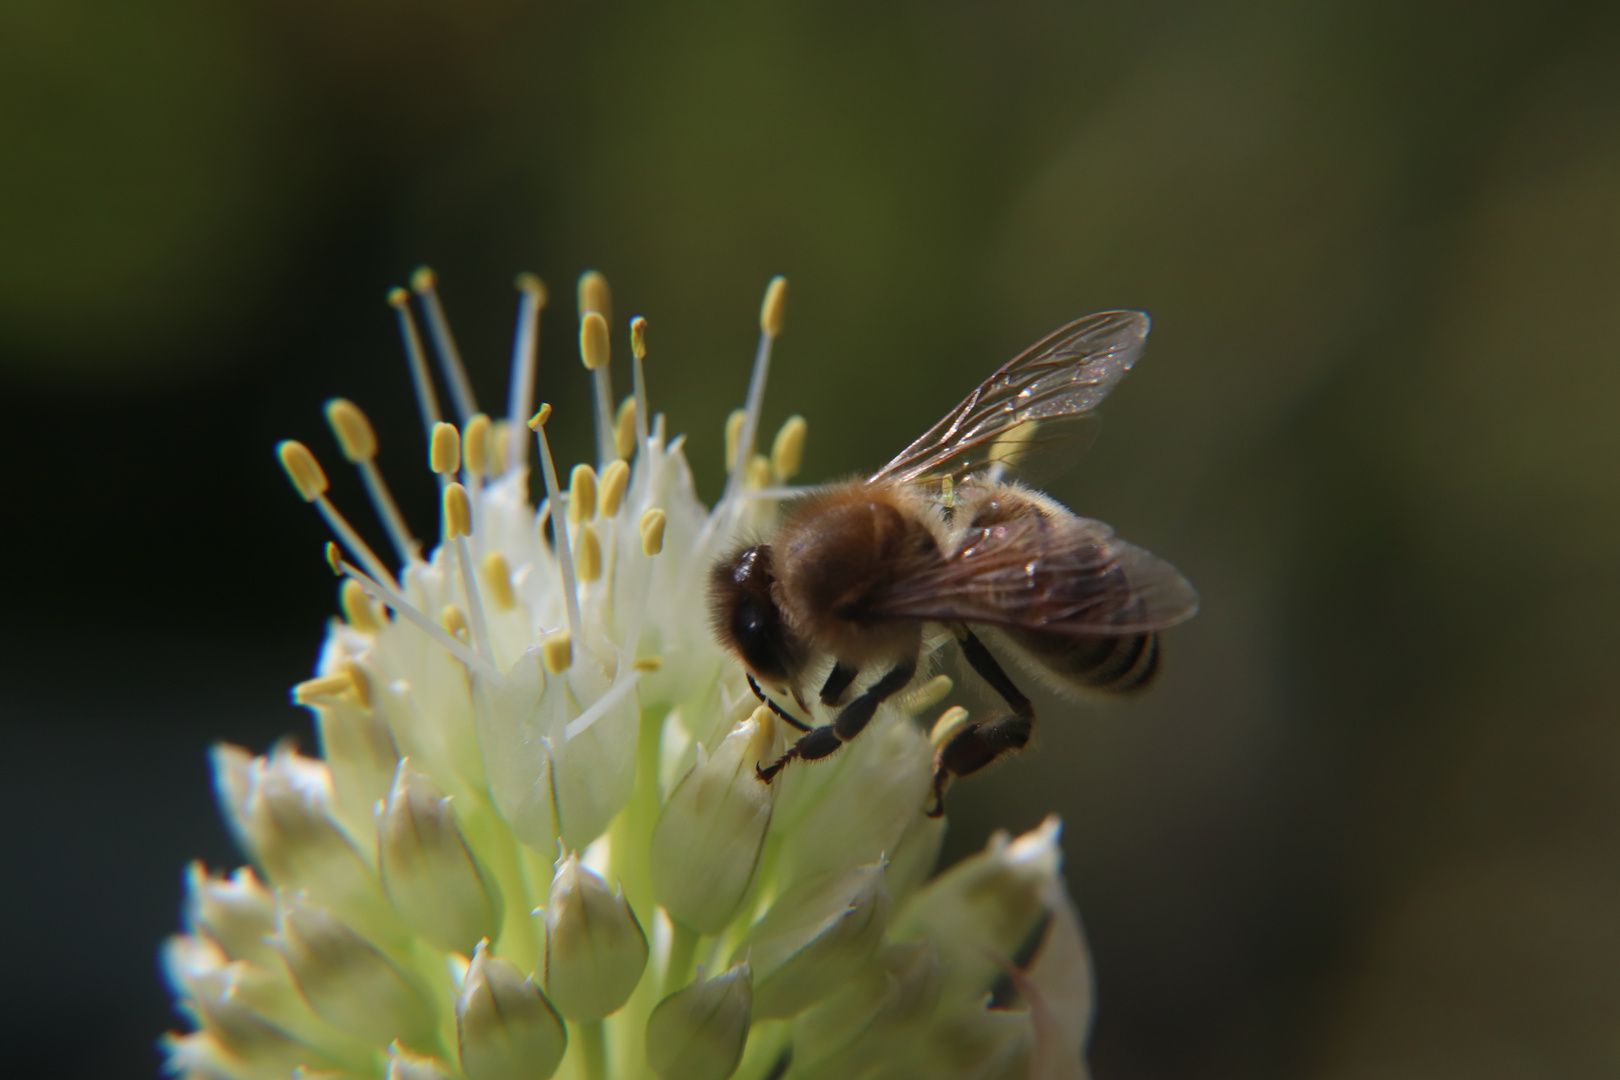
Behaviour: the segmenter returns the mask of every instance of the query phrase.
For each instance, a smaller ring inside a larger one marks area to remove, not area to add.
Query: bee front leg
[[[756,769],[759,779],[768,784],[793,759],[815,760],[829,756],[843,744],[859,735],[883,701],[897,693],[911,681],[916,671],[916,660],[898,664],[841,711],[832,725],[816,728],[804,735],[780,758],[770,766]]]

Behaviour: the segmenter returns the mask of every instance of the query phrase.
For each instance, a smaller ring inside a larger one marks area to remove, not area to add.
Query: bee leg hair
[[[835,706],[859,673],[859,669],[839,662],[834,665],[819,693],[821,702],[830,707]]]
[[[859,735],[882,702],[900,691],[910,682],[916,671],[916,660],[910,660],[896,666],[841,711],[832,725],[812,729],[798,740],[786,753],[770,766],[756,769],[758,778],[768,784],[792,759],[815,760],[831,755],[844,743]]]
[[[780,719],[802,732],[810,731],[811,727],[790,715],[773,700],[764,693],[751,673],[746,673],[747,683],[755,695],[763,703]]]
[[[989,650],[969,628],[959,624],[955,629],[964,656],[976,672],[1002,697],[1014,714],[1033,720],[1035,714],[1032,702],[1019,690]]]

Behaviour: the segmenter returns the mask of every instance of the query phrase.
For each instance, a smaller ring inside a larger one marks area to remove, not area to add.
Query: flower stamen
[[[442,415],[415,321],[410,311],[408,290],[396,286],[388,292],[387,300],[396,313],[401,337],[407,357],[414,392],[422,420],[424,433],[430,436],[435,425],[442,421]]]
[[[583,364],[593,374],[593,395],[599,463],[603,465],[616,457],[615,430],[610,361],[611,350],[608,324],[600,311],[583,312],[580,330],[580,351]]]
[[[631,320],[631,343],[633,378],[634,418],[638,450],[647,446],[649,434],[649,421],[648,404],[643,367],[646,354],[646,341],[647,321],[644,317],[638,316]]]
[[[400,510],[375,462],[378,447],[375,431],[363,411],[352,402],[342,398],[333,398],[326,403],[326,416],[345,458],[356,466],[376,514],[395,549],[402,564],[408,564],[420,558],[419,544],[411,534]]]
[[[436,276],[430,268],[422,266],[412,274],[412,287],[422,304],[430,335],[459,420],[464,425],[478,410],[473,391],[436,290]]]
[[[328,543],[327,558],[334,571],[353,580],[374,600],[384,605],[426,633],[439,645],[470,669],[488,678],[499,679],[499,674],[491,663],[445,632],[443,628],[392,589],[380,583],[342,558],[341,553],[335,544]]]
[[[733,502],[743,488],[748,464],[752,460],[773,345],[782,328],[787,286],[787,280],[779,275],[770,279],[761,310],[761,332],[747,395],[743,418],[737,437],[735,458],[724,501]]]
[[[565,517],[559,518],[553,510],[551,518],[558,565],[563,587],[568,632],[573,636],[579,632],[581,621],[573,563]],[[528,426],[535,432],[539,448],[548,506],[553,508],[559,505],[561,495],[554,462],[544,428],[552,412],[550,403],[542,403],[539,410],[528,422]]]
[[[316,507],[331,530],[341,542],[374,577],[397,589],[397,582],[378,557],[327,498],[328,482],[324,472],[311,452],[303,444],[293,440],[284,440],[277,446],[277,454],[292,483],[303,499]]]
[[[542,281],[533,273],[521,273],[515,281],[521,295],[513,353],[509,390],[508,424],[513,431],[519,431],[531,413],[534,389],[540,314],[547,302],[547,291]],[[512,438],[507,445],[506,470],[513,473],[527,464],[527,445],[524,439]]]

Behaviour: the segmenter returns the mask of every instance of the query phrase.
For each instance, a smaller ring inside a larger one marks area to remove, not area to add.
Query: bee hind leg
[[[953,778],[968,775],[986,766],[1006,752],[1021,749],[1029,742],[1035,718],[1015,713],[984,724],[969,724],[956,734],[937,752],[934,782],[935,805],[927,812],[930,817],[942,817],[944,810],[944,792]]]
[[[966,625],[958,625],[955,631],[964,656],[970,665],[1005,701],[1014,714],[1034,720],[1034,707],[1031,701],[1021,692],[982,641]]]

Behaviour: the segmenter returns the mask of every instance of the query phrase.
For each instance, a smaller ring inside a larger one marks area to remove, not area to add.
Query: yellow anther
[[[760,454],[755,454],[750,460],[745,476],[746,486],[751,489],[761,489],[770,486],[772,476],[770,459]]]
[[[376,634],[383,626],[373,602],[358,582],[352,579],[345,579],[340,588],[340,605],[344,613],[345,620],[354,630],[368,634]]]
[[[944,699],[953,689],[953,680],[947,675],[941,674],[934,677],[904,697],[900,703],[900,710],[909,715],[915,715],[930,709]]]
[[[728,472],[735,468],[742,429],[746,418],[746,412],[741,409],[735,409],[728,416],[725,427],[726,467]]]
[[[466,489],[460,483],[452,483],[445,486],[442,502],[442,518],[443,534],[446,540],[462,536],[470,536],[472,531],[472,512],[470,500]]]
[[[334,398],[326,403],[326,416],[343,453],[347,460],[353,463],[369,462],[375,458],[378,446],[374,430],[362,410],[346,399]]]
[[[531,431],[537,431],[547,423],[552,413],[552,407],[547,403],[541,403],[539,409],[527,423],[527,425]]]
[[[353,684],[347,672],[316,677],[296,684],[291,693],[296,704],[305,705],[314,703],[316,699],[336,697],[352,689]]]
[[[398,309],[407,307],[409,300],[409,290],[397,286],[389,289],[387,296],[387,301],[389,305]]]
[[[516,605],[516,598],[512,588],[510,565],[501,552],[491,551],[485,556],[482,565],[484,587],[494,607],[498,610],[512,610]]]
[[[440,622],[444,629],[453,637],[465,643],[469,637],[469,630],[465,615],[459,607],[453,604],[447,604],[441,611]]]
[[[644,512],[639,521],[639,530],[644,554],[650,557],[660,553],[663,546],[666,522],[666,515],[663,510],[654,508]]]
[[[948,475],[942,476],[942,505],[949,509],[955,507],[955,485],[952,477]]]
[[[436,287],[436,275],[432,269],[424,265],[414,271],[411,278],[411,285],[413,290],[419,293],[428,292]]]
[[[617,411],[614,428],[614,437],[615,451],[620,458],[629,459],[634,454],[636,447],[636,403],[633,396],[624,398]]]
[[[801,467],[808,426],[803,416],[793,415],[785,422],[776,435],[771,452],[771,469],[778,478],[785,480],[797,475]]]
[[[458,471],[461,461],[461,441],[459,432],[453,424],[439,421],[433,428],[430,444],[430,467],[436,474],[449,475]]]
[[[780,335],[783,321],[787,288],[787,279],[778,274],[769,282],[761,309],[761,330],[767,335],[774,338]]]
[[[341,548],[334,542],[329,541],[325,544],[324,553],[327,563],[337,577],[345,576]]]
[[[607,366],[610,361],[610,343],[608,325],[604,317],[598,312],[593,311],[586,314],[582,320],[580,332],[580,350],[583,363],[588,370],[596,370]]]
[[[535,274],[528,272],[523,272],[516,275],[515,284],[517,289],[533,296],[538,307],[544,308],[548,302],[548,292],[542,280]]]
[[[482,476],[490,474],[490,451],[492,423],[487,414],[477,413],[468,418],[462,443],[464,467],[469,474]]]
[[[598,513],[605,518],[614,517],[618,512],[626,492],[631,469],[625,460],[616,460],[605,467],[599,478]]]
[[[750,717],[750,721],[756,726],[757,734],[754,745],[768,747],[774,742],[778,719],[769,707],[762,703],[756,706]],[[755,763],[757,768],[762,767],[771,759],[767,757]]]
[[[930,742],[936,750],[940,750],[969,724],[969,711],[961,706],[954,706],[944,711],[933,726],[930,735]]]
[[[565,671],[572,665],[573,653],[570,633],[564,629],[548,634],[541,642],[542,657],[546,669],[554,674]]]
[[[580,276],[578,283],[578,303],[581,319],[588,313],[599,313],[605,319],[612,319],[611,294],[608,283],[604,275],[594,270],[588,270]]]
[[[597,508],[597,476],[594,469],[586,464],[579,464],[573,468],[570,479],[569,492],[568,515],[570,523],[578,525],[589,520],[595,516]]]
[[[357,663],[353,661],[347,661],[344,667],[345,672],[350,680],[352,689],[357,700],[365,708],[371,708],[373,700],[371,679],[364,669]]]
[[[284,440],[277,445],[277,453],[283,467],[299,495],[307,502],[313,502],[328,490],[328,482],[323,470],[310,451],[303,444],[293,440]]]
[[[601,578],[603,569],[603,557],[601,543],[593,526],[588,523],[581,526],[575,537],[575,569],[580,580],[587,583],[595,582]]]
[[[631,334],[631,347],[633,356],[637,359],[645,359],[646,353],[646,336],[647,320],[643,317],[637,316],[631,320],[630,326]]]
[[[997,436],[989,452],[988,461],[991,465],[999,463],[1010,467],[1017,466],[1024,458],[1032,447],[1035,435],[1039,425],[1036,420],[1026,420],[1014,425]]]
[[[632,665],[634,670],[646,673],[651,673],[660,670],[664,659],[660,656],[655,655],[638,659]]]

